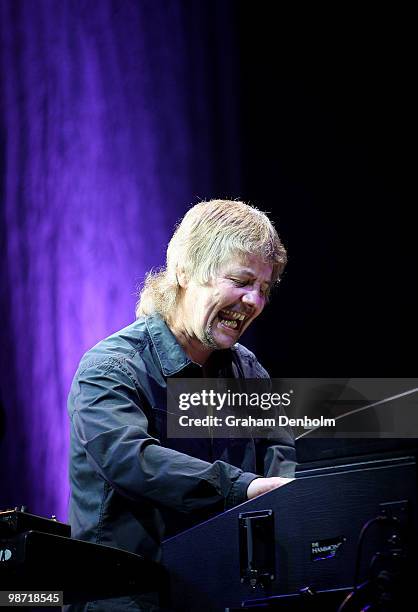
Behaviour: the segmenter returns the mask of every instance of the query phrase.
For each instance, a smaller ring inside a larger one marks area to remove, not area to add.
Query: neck
[[[167,321],[168,326],[191,361],[202,366],[207,362],[214,349],[207,347],[205,347],[199,339],[189,333],[182,322],[182,318],[178,312],[177,314]]]

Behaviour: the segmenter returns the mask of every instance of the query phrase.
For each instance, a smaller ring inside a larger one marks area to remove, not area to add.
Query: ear
[[[177,280],[178,283],[180,287],[186,289],[188,285],[188,279],[185,272],[183,268],[178,267],[176,272]]]

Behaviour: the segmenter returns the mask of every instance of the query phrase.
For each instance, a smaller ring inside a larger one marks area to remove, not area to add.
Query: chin
[[[238,340],[238,335],[235,337],[220,333],[215,329],[215,334],[210,326],[204,333],[204,339],[202,339],[202,343],[204,346],[213,350],[222,350],[227,349],[233,346]]]
[[[229,337],[222,336],[220,337],[216,335],[213,338],[214,342],[220,350],[231,348],[234,344],[238,343],[239,338],[237,334],[236,337]]]

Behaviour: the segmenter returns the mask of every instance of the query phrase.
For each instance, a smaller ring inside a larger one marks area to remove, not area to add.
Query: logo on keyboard
[[[334,558],[345,542],[347,538],[341,537],[327,539],[316,541],[311,543],[311,560],[314,561],[326,559]]]

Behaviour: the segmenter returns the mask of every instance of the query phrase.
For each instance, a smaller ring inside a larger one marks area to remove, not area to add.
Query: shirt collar
[[[161,367],[164,376],[172,376],[190,365],[201,368],[201,366],[192,362],[167,325],[160,315],[156,314],[145,316],[145,323],[158,357]],[[226,367],[230,367],[234,352],[230,349],[215,352],[215,360],[219,370]]]
[[[171,376],[183,369],[192,363],[179,343],[163,319],[157,314],[153,314],[145,317],[145,323],[152,342],[158,357],[164,376]]]

